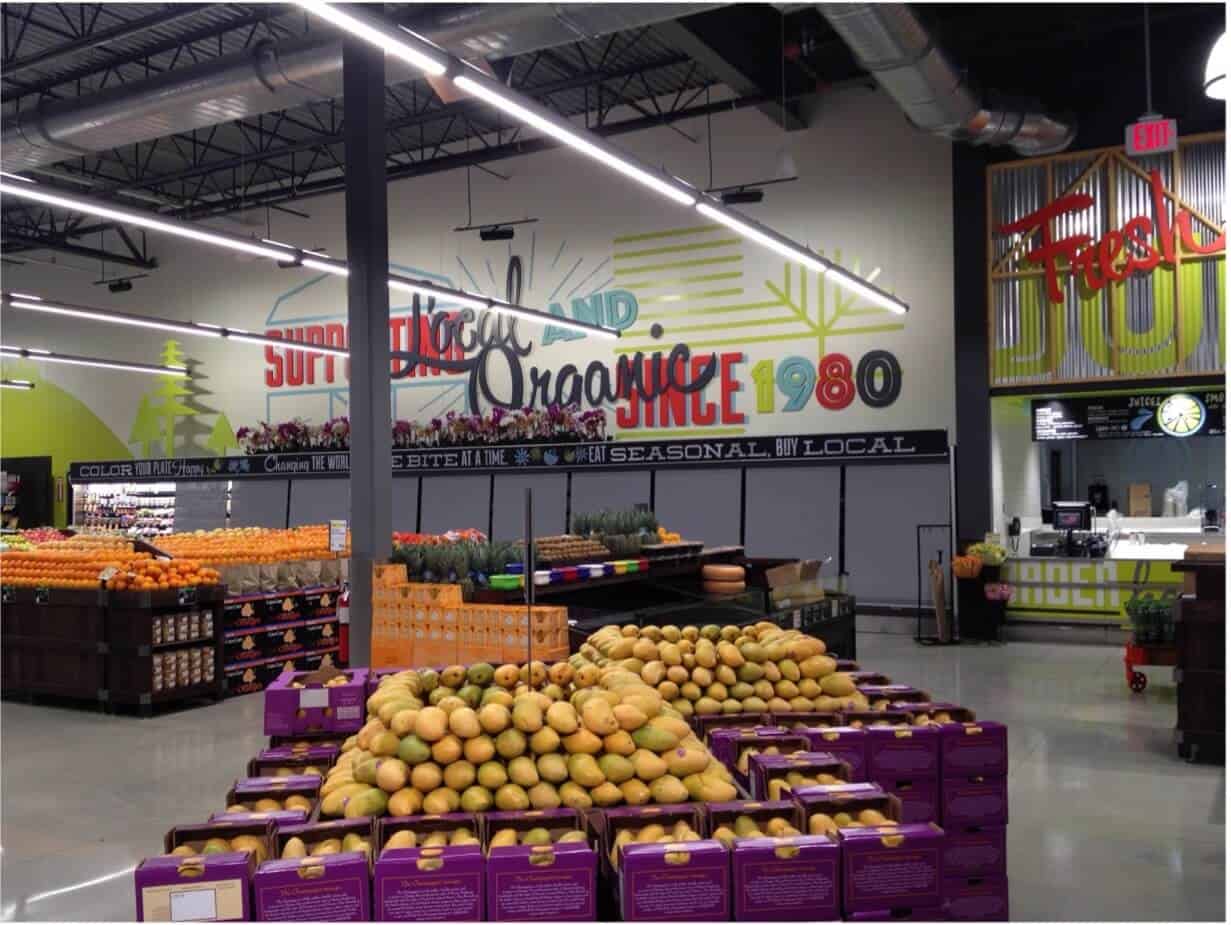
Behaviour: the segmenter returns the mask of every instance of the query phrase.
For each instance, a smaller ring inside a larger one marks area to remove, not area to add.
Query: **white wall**
[[[686,341],[698,352],[738,353],[732,372],[741,387],[730,399],[744,433],[815,433],[902,428],[954,427],[950,145],[913,130],[885,95],[864,90],[830,94],[819,103],[810,130],[785,135],[752,108],[714,118],[715,185],[767,178],[775,172],[780,148],[786,143],[801,174],[798,183],[770,187],[764,203],[747,212],[864,273],[881,266],[879,282],[909,302],[913,311],[903,320],[883,314],[851,315],[840,324],[858,332],[818,336],[790,314],[769,289],[790,275],[798,295],[799,273],[756,246],[743,243],[637,256],[683,241],[702,243],[730,237],[721,231],[627,241],[620,238],[703,225],[696,214],[672,206],[569,152],[555,151],[499,163],[512,179],[505,183],[477,171],[473,175],[475,220],[539,217],[539,224],[520,227],[514,242],[480,243],[476,235],[450,232],[466,220],[464,172],[456,171],[390,185],[390,258],[395,265],[502,297],[509,254],[521,255],[526,271],[522,302],[539,307],[602,290],[722,272],[739,276],[635,289],[640,314],[630,333],[646,330],[655,319],[666,327],[662,341],[633,336],[616,345],[591,338],[543,344],[541,327],[520,325],[534,349],[525,364],[556,370],[565,363],[614,362],[618,347],[662,348]],[[161,267],[125,295],[113,295],[86,276],[37,265],[5,268],[5,287],[65,300],[262,330],[345,320],[344,284],[151,235]],[[184,345],[198,365],[205,406],[226,413],[233,427],[300,415],[315,421],[346,411],[346,380],[295,388],[267,388],[262,349],[198,340]],[[890,350],[902,364],[904,388],[895,404],[875,410],[857,400],[842,410],[827,410],[809,395],[801,411],[787,412],[779,391],[773,412],[758,412],[752,370],[759,361],[799,356],[814,366],[823,354],[841,351],[855,363],[869,350]],[[156,361],[165,338],[149,332],[8,311],[4,319],[4,342],[139,361]],[[38,373],[82,399],[122,440],[128,439],[140,398],[152,387],[149,377],[49,366]],[[310,221],[274,212],[273,237],[341,256],[346,253],[342,197],[337,195],[300,202]],[[617,143],[699,185],[707,185],[705,147],[662,128],[620,138]],[[407,381],[395,389],[395,415],[423,419],[465,406],[460,377]],[[700,255],[731,258],[722,264],[632,274],[612,270],[684,261]],[[818,319],[818,280],[808,279],[810,319]],[[704,123],[679,123],[681,130],[704,138]],[[712,314],[710,309],[750,304],[758,307]],[[705,400],[718,402],[718,387],[710,385]],[[692,328],[716,323],[731,326],[702,332]],[[177,455],[200,454],[179,443]],[[609,433],[620,429],[609,413]]]
[[[1039,517],[1042,483],[1041,458],[1037,445],[1031,439],[1030,397],[995,397],[991,402],[992,511],[994,520],[991,529],[1004,535],[1008,524],[1015,515],[1025,519]]]

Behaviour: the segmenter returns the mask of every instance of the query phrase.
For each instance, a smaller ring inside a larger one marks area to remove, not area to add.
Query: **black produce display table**
[[[1007,601],[988,601],[984,592],[987,584],[1000,582],[1001,567],[985,565],[976,579],[956,579],[956,590],[959,616],[958,620],[957,635],[961,640],[1000,641],[1005,621]]]
[[[1186,582],[1186,592],[1177,602],[1175,622],[1177,659],[1175,673],[1177,688],[1177,743],[1179,755],[1190,761],[1225,761],[1225,557],[1219,546],[1216,551],[1199,559],[1193,558],[1193,549],[1184,561],[1173,564],[1173,570],[1192,573],[1194,580]],[[1187,590],[1195,584],[1195,595]]]

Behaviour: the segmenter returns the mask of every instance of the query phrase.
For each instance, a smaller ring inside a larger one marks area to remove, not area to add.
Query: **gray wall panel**
[[[835,467],[804,467],[749,468],[747,476],[746,522],[745,547],[748,555],[758,557],[783,557],[821,559],[832,556],[833,562],[823,567],[822,574],[827,577],[837,574],[840,471]]]
[[[492,538],[496,540],[516,540],[524,537],[525,529],[524,502],[527,487],[533,492],[533,528],[535,536],[550,536],[563,534],[566,529],[567,474],[562,473],[527,475],[498,475],[495,479]]]
[[[393,530],[401,532],[415,532],[418,510],[418,502],[417,498],[419,482],[419,477],[410,477],[400,476],[393,479],[392,498],[393,496],[392,525]]]
[[[947,464],[897,464],[885,466],[851,466],[847,468],[847,528],[846,557],[851,589],[860,603],[917,604],[916,523],[943,523],[949,520],[949,472]],[[932,531],[926,534],[921,558],[925,566],[929,556],[935,556],[938,543],[947,547],[946,535]],[[945,547],[946,562],[951,552]]]
[[[452,529],[476,528],[486,532],[488,528],[489,514],[489,476],[485,475],[458,476],[432,476],[423,478],[420,530],[426,533],[442,533]]]
[[[290,526],[297,526],[328,523],[332,519],[350,520],[349,489],[349,479],[291,479]]]
[[[628,509],[639,503],[650,504],[650,475],[648,471],[628,471],[630,472],[574,473],[572,485],[572,511],[588,513],[600,511],[605,508],[616,509]]]
[[[285,528],[287,513],[287,481],[282,479],[249,481],[237,480],[232,483],[230,519],[230,527],[258,527]]]
[[[655,483],[655,508],[659,522],[670,531],[679,532],[685,540],[701,540],[708,546],[739,544],[740,512],[740,472],[736,469],[717,470],[662,470],[657,473]]]

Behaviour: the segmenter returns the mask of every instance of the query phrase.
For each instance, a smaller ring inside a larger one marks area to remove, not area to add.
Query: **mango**
[[[866,826],[875,826],[884,824],[889,821],[881,812],[875,809],[869,808],[859,812],[857,818],[859,822]]]
[[[418,814],[422,807],[422,794],[414,788],[404,788],[390,795],[387,806],[388,813],[392,816],[398,817]]]
[[[489,850],[501,847],[513,847],[517,845],[517,831],[511,828],[505,828],[497,831],[491,838],[489,842]]]
[[[540,779],[535,761],[531,758],[523,755],[510,760],[507,767],[509,779],[514,783],[526,788],[536,785]]]
[[[390,724],[390,728],[393,733],[399,737],[403,737],[414,731],[414,724],[418,714],[418,709],[412,708],[408,708],[400,711],[394,715]]]
[[[265,861],[267,857],[266,844],[264,840],[253,835],[239,835],[230,840],[230,850],[238,852],[246,851],[252,853],[258,863]]]
[[[612,705],[605,699],[595,697],[586,701],[581,711],[582,722],[587,729],[599,737],[605,736],[618,731],[621,727],[613,711]]]
[[[512,720],[515,728],[525,733],[535,733],[543,727],[544,719],[543,713],[538,703],[528,698],[515,700],[512,715]]]
[[[650,782],[664,775],[668,772],[667,762],[653,751],[646,749],[639,749],[630,757],[637,778],[646,782]]]
[[[410,772],[408,765],[403,761],[397,758],[389,758],[382,762],[377,770],[375,782],[378,787],[388,793],[394,793],[406,786]]]
[[[479,736],[483,731],[475,711],[469,707],[462,707],[449,714],[448,721],[449,731],[460,739],[467,740]]]
[[[461,794],[459,804],[461,810],[465,812],[484,812],[490,810],[495,802],[491,792],[484,787],[477,785],[468,786]]]
[[[714,715],[722,712],[722,707],[720,702],[708,696],[703,696],[694,703],[693,708],[697,715]]]
[[[689,798],[687,790],[679,779],[672,775],[668,774],[654,780],[649,784],[654,803],[667,804],[687,802]]]
[[[393,833],[385,843],[383,850],[415,848],[417,843],[416,833],[409,829],[403,829]]]
[[[286,841],[280,858],[285,859],[303,858],[307,856],[307,848],[303,840],[296,836],[293,836]]]
[[[479,766],[477,770],[477,783],[488,790],[494,791],[509,781],[506,766],[499,761],[489,761]]]
[[[604,754],[597,759],[598,766],[604,777],[609,781],[615,784],[619,784],[634,777],[635,773],[634,765],[628,758],[614,754]]]
[[[440,787],[426,794],[423,799],[423,811],[427,814],[443,814],[457,811],[460,805],[460,797],[457,792],[446,787]]]
[[[595,806],[604,807],[614,806],[623,801],[623,794],[619,787],[609,780],[591,789],[590,796]]]
[[[494,801],[497,809],[504,811],[523,811],[530,808],[529,798],[525,790],[519,785],[512,783],[507,783],[498,788],[494,795]]]
[[[402,738],[396,753],[399,759],[409,766],[414,766],[430,759],[431,755],[431,748],[428,743],[415,734],[411,733]]]
[[[380,816],[385,814],[388,800],[387,794],[382,790],[373,787],[351,797],[346,803],[343,815],[347,818],[354,818],[366,816]]]
[[[826,695],[833,697],[844,697],[856,693],[856,686],[847,673],[833,673],[822,678],[820,682],[822,690]]]
[[[593,807],[593,802],[587,789],[574,781],[569,780],[559,785],[558,792],[564,806],[575,809],[587,810]]]
[[[495,742],[496,750],[499,755],[507,760],[520,756],[526,751],[527,741],[523,732],[514,728],[510,728],[497,735]]]
[[[639,748],[658,753],[665,752],[678,746],[680,737],[668,730],[655,725],[648,724],[631,733],[632,740]]]
[[[340,839],[332,838],[334,839],[326,839],[313,845],[310,852],[311,856],[323,856],[337,854],[341,852],[342,848],[342,843]]]
[[[476,767],[492,759],[496,755],[495,742],[486,734],[482,734],[477,737],[465,740],[463,744],[463,756]]]
[[[560,735],[549,726],[544,726],[531,736],[528,743],[531,751],[537,755],[553,753],[558,752],[560,747]]]
[[[425,742],[434,743],[446,735],[448,727],[448,714],[437,706],[421,709],[415,720],[415,734]]]
[[[705,770],[710,760],[710,754],[703,750],[678,747],[662,754],[667,764],[669,772],[677,777],[682,778],[690,774],[699,773]]]
[[[443,778],[444,785],[454,791],[459,793],[474,784],[477,774],[475,766],[466,760],[458,760],[444,767]]]
[[[584,787],[593,788],[603,783],[606,779],[599,765],[591,755],[582,753],[570,755],[567,761],[570,779]]]
[[[543,754],[536,759],[536,767],[540,780],[554,784],[558,784],[568,779],[567,761],[561,754]]]
[[[579,725],[579,720],[575,709],[568,703],[559,700],[549,706],[544,717],[548,726],[561,736],[569,735],[576,731]]]
[[[596,754],[603,750],[603,740],[589,729],[579,728],[576,732],[562,739],[562,744],[566,752],[573,754]]]
[[[427,762],[415,766],[411,772],[410,784],[422,793],[426,793],[439,787],[444,779],[440,767],[433,762]]]
[[[494,683],[503,688],[510,689],[517,685],[519,678],[519,670],[517,666],[505,664],[501,666],[494,671],[493,676]]]
[[[356,782],[351,784],[347,784],[332,792],[321,801],[321,812],[323,816],[336,817],[342,815],[349,799],[358,794],[370,789],[370,785]]]
[[[540,781],[527,789],[527,795],[532,807],[537,810],[555,809],[561,806],[561,799],[555,786],[545,781]]]
[[[547,845],[551,844],[551,836],[549,830],[544,827],[535,827],[525,831],[521,836],[520,841],[521,845]]]
[[[449,834],[441,829],[427,834],[421,843],[421,847],[428,848],[439,848],[448,846]]]
[[[587,842],[588,838],[585,832],[578,830],[571,830],[564,833],[557,839],[557,843],[574,843],[572,842],[582,843]]]

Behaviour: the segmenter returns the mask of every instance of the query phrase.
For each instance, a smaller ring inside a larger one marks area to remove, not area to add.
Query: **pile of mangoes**
[[[749,626],[607,626],[593,634],[569,661],[578,670],[618,666],[636,675],[682,716],[734,713],[832,712],[868,709],[868,703],[848,674],[837,671],[837,661],[827,655],[824,641],[765,621]]]
[[[733,800],[738,795],[728,770],[706,750],[686,720],[636,673],[618,665],[532,664],[454,666],[441,670],[410,670],[386,676],[368,702],[369,722],[343,745],[342,755],[321,786],[322,816],[347,817],[541,809]]]
[[[690,824],[688,820],[678,820],[670,827],[657,823],[651,823],[636,827],[625,827],[617,829],[610,852],[610,860],[613,867],[618,867],[622,850],[627,845],[661,843],[668,844],[699,841],[703,838]]]
[[[808,816],[808,833],[814,835],[827,834],[835,834],[842,828],[879,827],[896,827],[897,823],[876,809],[868,808],[853,813],[839,812],[832,815],[821,813],[814,813]]]
[[[296,835],[288,839],[282,849],[281,859],[289,859],[322,856],[344,852],[359,851],[371,857],[371,842],[357,833],[346,833],[343,838],[329,837],[313,842],[307,842]]]
[[[731,847],[737,841],[752,838],[797,836],[803,834],[786,817],[775,816],[765,820],[758,820],[746,814],[737,816],[730,826],[724,824],[715,828],[712,837]]]
[[[230,813],[265,812],[276,812],[284,810],[301,810],[307,815],[311,815],[313,804],[308,797],[297,794],[293,794],[280,801],[275,798],[266,797],[247,803],[237,803],[226,806],[226,812]]]

